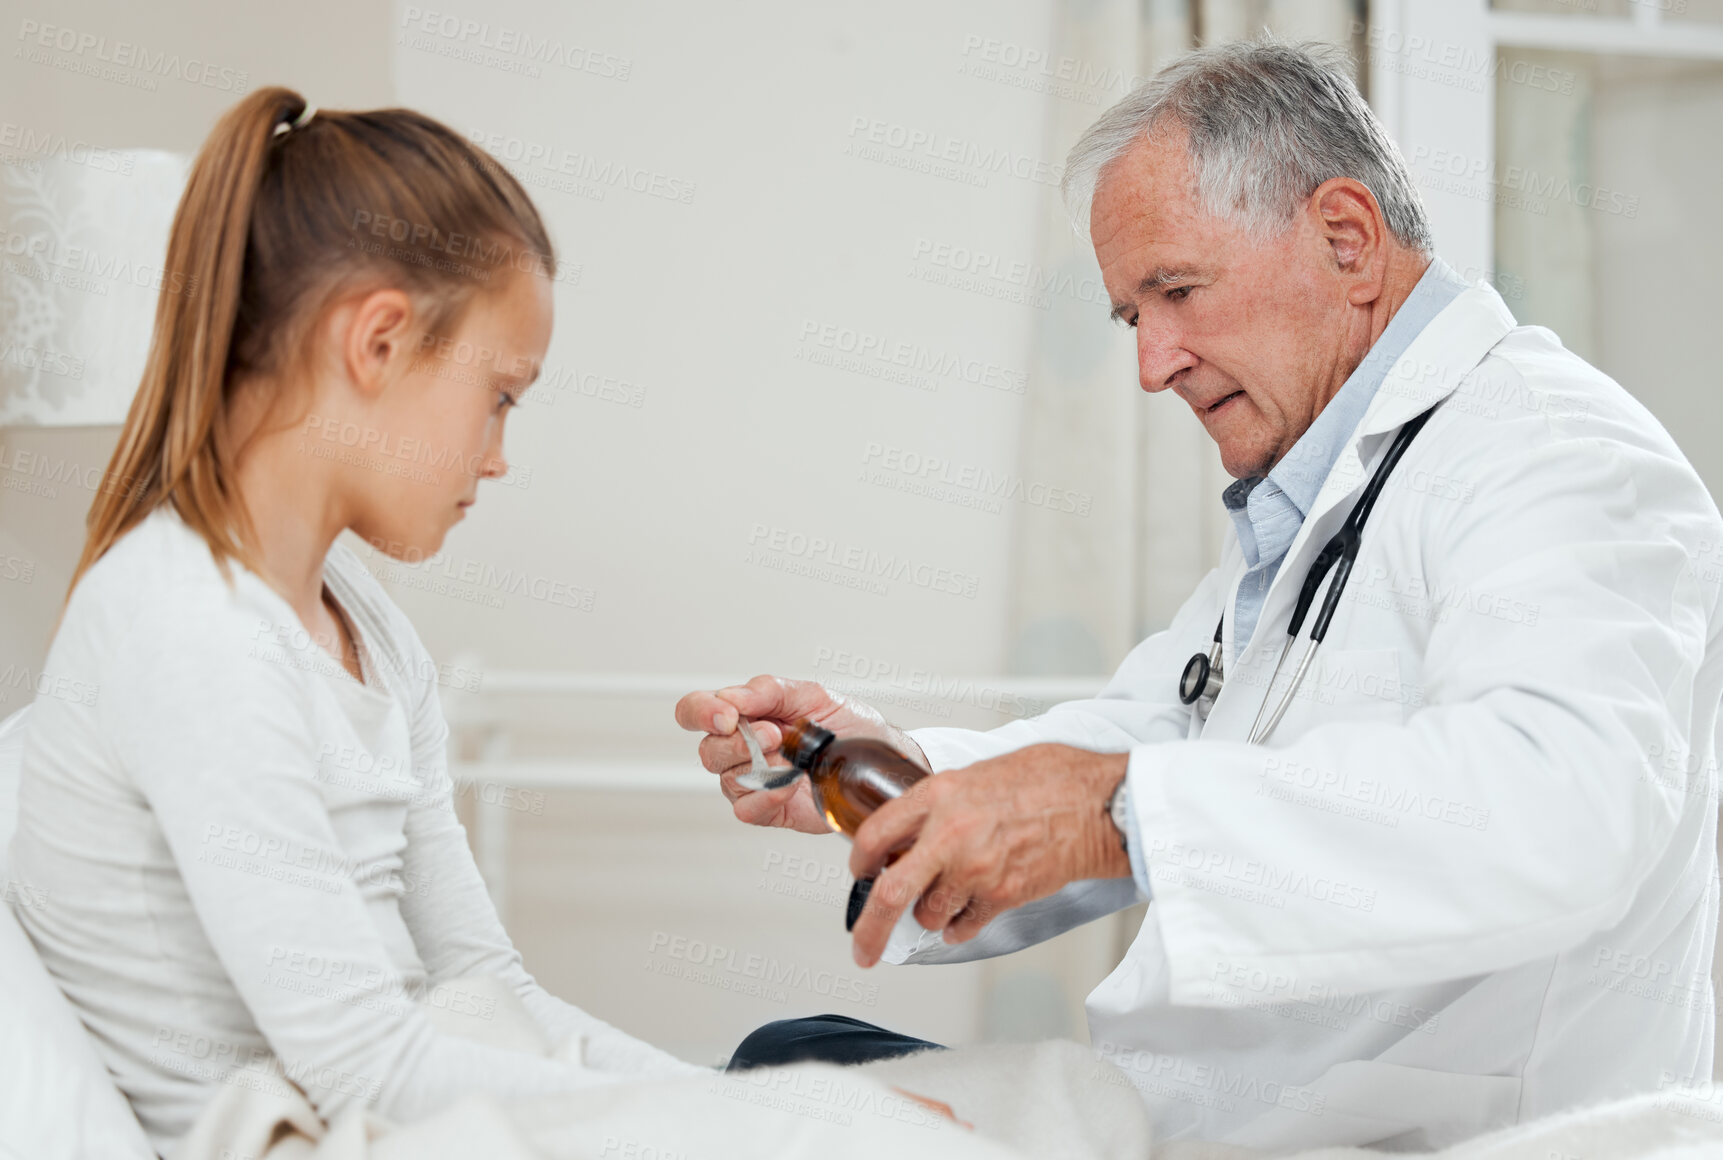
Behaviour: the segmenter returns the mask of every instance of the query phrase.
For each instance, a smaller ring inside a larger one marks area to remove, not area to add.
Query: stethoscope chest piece
[[[1222,668],[1222,624],[1218,626],[1209,652],[1192,654],[1180,677],[1179,694],[1182,703],[1191,707],[1202,701],[1204,710],[1211,706],[1221,690],[1224,680]]]

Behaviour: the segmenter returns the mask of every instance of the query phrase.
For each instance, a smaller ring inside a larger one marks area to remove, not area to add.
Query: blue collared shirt
[[[1441,259],[1436,256],[1361,362],[1283,459],[1263,477],[1238,480],[1226,488],[1221,499],[1234,523],[1248,568],[1240,583],[1233,617],[1234,654],[1242,652],[1254,633],[1269,587],[1322,487],[1388,373],[1425,327],[1469,285]],[[1140,828],[1127,791],[1128,849],[1133,875],[1145,896],[1153,894],[1141,850]]]
[[[1434,259],[1366,356],[1282,460],[1263,477],[1238,480],[1225,489],[1221,498],[1236,529],[1248,568],[1240,583],[1233,618],[1234,653],[1242,652],[1253,635],[1268,590],[1323,485],[1390,369],[1427,325],[1468,286],[1441,258]]]

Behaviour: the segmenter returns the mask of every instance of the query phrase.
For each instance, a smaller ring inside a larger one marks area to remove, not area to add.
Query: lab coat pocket
[[[1319,650],[1270,741],[1284,743],[1319,725],[1342,722],[1399,723],[1408,715],[1420,696],[1401,679],[1400,654],[1396,649],[1333,649],[1324,644]],[[1287,660],[1286,670],[1270,692],[1270,713],[1283,696],[1300,652]]]
[[[1392,1143],[1396,1149],[1435,1149],[1517,1121],[1521,1082],[1518,1077],[1467,1074],[1412,1067],[1370,1059],[1338,1063],[1302,1089],[1300,1100],[1282,1099],[1278,1106],[1225,1137],[1227,1143],[1287,1150],[1306,1147]]]

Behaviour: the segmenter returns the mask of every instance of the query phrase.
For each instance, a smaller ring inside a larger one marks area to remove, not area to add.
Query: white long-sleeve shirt
[[[226,583],[201,538],[164,506],[116,544],[77,585],[48,658],[25,748],[12,876],[52,900],[17,912],[43,960],[75,1006],[158,1151],[167,1152],[224,1082],[245,1082],[240,1068],[273,1055],[326,1119],[357,1099],[398,1121],[411,1121],[473,1090],[516,1097],[606,1083],[632,1072],[697,1071],[548,994],[530,977],[499,923],[453,811],[435,666],[408,622],[352,553],[337,544],[325,561],[325,582],[359,637],[365,681],[360,685],[309,637],[289,605],[256,575],[235,564]],[[581,1034],[580,1065],[489,1047],[436,1031],[422,1004],[449,1001],[436,985],[471,974],[496,974],[519,995],[552,1046]]]

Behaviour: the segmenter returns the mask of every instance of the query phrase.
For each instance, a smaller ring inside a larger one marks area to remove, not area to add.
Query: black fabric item
[[[742,1040],[725,1070],[731,1072],[810,1061],[843,1064],[858,1064],[910,1054],[922,1050],[944,1050],[943,1046],[890,1031],[862,1021],[839,1015],[826,1015],[776,1021],[760,1027]]]

